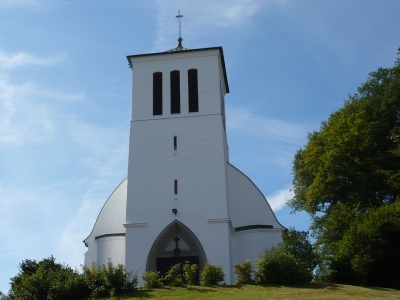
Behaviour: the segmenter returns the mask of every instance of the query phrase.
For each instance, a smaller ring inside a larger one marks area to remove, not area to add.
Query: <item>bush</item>
[[[190,265],[189,261],[186,261],[184,265],[183,264],[184,273],[184,277],[189,285],[195,285],[197,277],[198,266],[195,264]]]
[[[80,274],[68,266],[55,262],[55,258],[52,256],[50,257],[38,262],[34,260],[25,260],[19,265],[20,271],[15,277],[11,278],[11,288],[9,294],[11,299],[19,299],[23,300],[34,299],[40,300],[55,299],[77,299],[89,294],[89,292]],[[6,295],[1,298],[0,299],[7,299]]]
[[[174,287],[184,287],[185,285],[183,278],[181,267],[181,263],[179,263],[172,266],[171,266],[170,270],[166,273],[164,277],[164,282],[165,280],[166,284]]]
[[[222,266],[215,266],[208,263],[207,263],[202,271],[201,270],[200,277],[200,284],[203,286],[207,286],[218,285],[224,282],[224,274],[222,268]]]
[[[93,263],[91,268],[83,267],[83,277],[90,291],[91,298],[95,299],[102,296],[114,296],[122,291],[134,290],[137,286],[138,282],[137,276],[136,274],[132,275],[132,273],[127,273],[125,267],[121,264],[117,265],[115,268],[110,260],[107,264],[107,266],[103,265],[100,266],[94,263]]]
[[[234,267],[234,273],[236,274],[237,278],[235,284],[250,284],[254,283],[254,281],[252,277],[253,275],[253,268],[251,260],[245,260],[247,261],[243,261],[239,264],[235,264]]]
[[[66,265],[55,262],[55,258],[52,256],[38,262],[34,260],[25,260],[19,265],[20,271],[15,277],[11,278],[11,288],[8,297],[0,293],[0,300],[18,299],[19,300],[44,300],[55,299],[59,300],[80,299],[88,296],[92,299],[107,295],[114,295],[123,290],[132,290],[136,288],[138,282],[136,274],[128,273],[123,265],[119,265],[115,268],[110,260],[106,266],[100,266],[93,264],[91,268],[83,267],[83,275]]]
[[[154,271],[150,271],[148,272],[144,272],[142,276],[142,278],[144,282],[144,287],[150,289],[155,288],[159,288],[163,287],[163,284],[162,279],[160,275],[160,272],[158,271],[152,272]]]
[[[270,249],[266,249],[259,260],[256,260],[257,268],[255,272],[255,279],[257,284],[298,284],[310,282],[312,278],[312,272],[309,271],[307,263],[300,260],[284,250],[283,248],[273,247]]]
[[[258,261],[256,259],[257,268],[255,272],[256,283],[294,284],[307,283],[311,281],[313,277],[313,272],[319,261],[318,255],[309,240],[309,233],[304,231],[296,231],[293,227],[285,230],[282,234],[283,241],[276,246],[271,248],[270,250],[266,249]]]

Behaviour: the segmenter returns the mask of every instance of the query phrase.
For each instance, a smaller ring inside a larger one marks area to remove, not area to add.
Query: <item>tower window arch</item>
[[[163,110],[162,101],[162,73],[160,72],[156,72],[154,73],[153,74],[153,115],[162,115],[162,108]]]
[[[188,90],[189,108],[189,112],[197,112],[199,111],[198,100],[198,73],[197,69],[189,69],[188,72]]]
[[[180,113],[180,72],[177,70],[175,70],[170,72],[170,86],[171,106],[171,114],[175,114]]]

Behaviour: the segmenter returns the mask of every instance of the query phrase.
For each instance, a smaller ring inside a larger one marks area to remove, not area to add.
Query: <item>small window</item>
[[[180,72],[176,70],[175,71],[171,71],[170,76],[170,86],[171,106],[171,114],[175,114],[180,113]]]
[[[177,150],[177,136],[174,136],[174,150]]]
[[[155,72],[157,73],[153,73],[153,115],[162,115],[162,73],[160,72]]]
[[[178,181],[176,178],[174,181],[174,194],[177,195],[178,193]]]
[[[188,88],[189,108],[189,112],[197,112],[199,111],[198,100],[198,74],[197,69],[192,69],[188,70]]]

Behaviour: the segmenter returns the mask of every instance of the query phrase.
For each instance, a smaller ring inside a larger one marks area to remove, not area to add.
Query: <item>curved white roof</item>
[[[228,163],[227,166],[227,172],[229,212],[230,217],[233,228],[237,231],[254,228],[262,228],[285,229],[278,221],[265,197],[253,182],[243,173],[232,165]]]
[[[98,216],[94,226],[91,233],[84,241],[85,245],[88,246],[89,242],[97,237],[110,234],[120,234],[125,233],[125,227],[122,225],[125,223],[126,215],[127,189],[127,179],[125,179],[114,191],[110,196],[105,203]]]

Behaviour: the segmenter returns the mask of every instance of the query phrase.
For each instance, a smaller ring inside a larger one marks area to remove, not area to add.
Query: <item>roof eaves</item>
[[[224,79],[225,83],[225,87],[226,93],[229,93],[229,87],[226,70],[224,57],[223,52],[223,50],[221,46],[217,46],[219,47],[200,48],[196,49],[189,49],[182,51],[169,51],[165,52],[149,53],[144,54],[130,55],[126,56],[129,64],[130,68],[132,68],[132,63],[130,58],[142,57],[146,56],[165,55],[180,53],[194,52],[208,50],[219,50],[220,53],[223,72]]]

